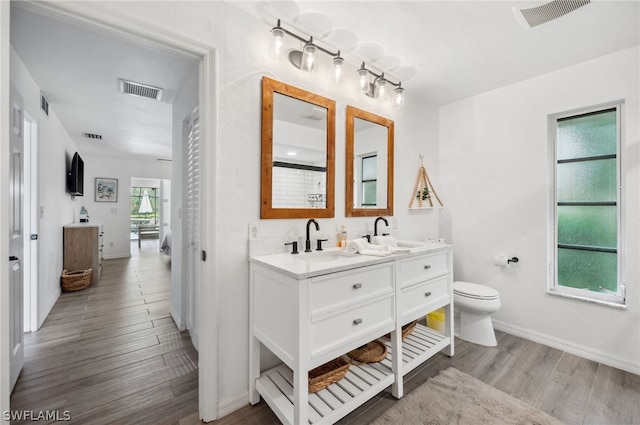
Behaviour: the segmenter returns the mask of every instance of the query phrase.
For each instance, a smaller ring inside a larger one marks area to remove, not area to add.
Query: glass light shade
[[[398,109],[402,109],[404,106],[405,98],[404,94],[404,90],[402,87],[398,87],[393,91],[395,92],[394,107]]]
[[[370,89],[369,79],[369,75],[368,71],[364,68],[360,68],[358,71],[359,77],[359,81],[360,87],[363,93],[368,93]]]
[[[315,59],[316,47],[312,44],[308,43],[304,45],[301,66],[301,70],[309,72],[313,71],[315,63]]]
[[[342,57],[338,56],[333,58],[334,69],[332,75],[332,81],[337,84],[340,84],[342,81],[343,68],[344,60]]]
[[[285,34],[283,29],[279,27],[274,27],[271,31],[274,37],[274,45],[276,57],[280,57],[281,47],[282,49],[283,39]]]
[[[388,93],[389,89],[388,85],[385,79],[381,78],[379,78],[376,83],[376,98],[383,102],[387,100],[389,95]]]

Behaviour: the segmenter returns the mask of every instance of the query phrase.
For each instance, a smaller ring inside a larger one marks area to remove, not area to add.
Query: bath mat
[[[428,425],[476,425],[480,424],[503,425],[563,425],[563,422],[517,399],[451,367],[441,372],[401,399],[371,424],[378,425],[399,424]]]

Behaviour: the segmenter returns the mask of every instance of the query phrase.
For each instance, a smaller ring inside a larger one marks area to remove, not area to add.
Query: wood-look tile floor
[[[137,244],[132,244],[133,258],[106,261],[100,284],[80,292],[62,294],[40,331],[25,335],[25,365],[11,398],[12,410],[68,410],[71,415],[71,424],[171,424],[188,425],[199,424],[197,409],[197,355],[186,332],[179,332],[169,315],[170,279],[168,258],[157,254],[157,241],[143,241],[143,250],[137,253]],[[569,424],[596,425],[640,424],[640,376],[615,369],[498,331],[498,347],[483,347],[456,339],[456,356],[438,355],[406,376],[405,395],[442,370],[452,366]],[[259,425],[280,423],[265,402],[244,407],[214,422],[218,425]],[[369,423],[397,401],[387,389],[341,420],[341,425],[363,425]]]
[[[440,371],[452,366],[563,421],[569,425],[640,425],[640,376],[577,357],[558,350],[497,331],[498,347],[484,347],[456,339],[455,355],[451,358],[440,353],[407,375],[405,382],[405,395],[417,388],[430,377],[437,375]],[[343,425],[361,425],[368,424],[397,402],[387,389],[337,423]],[[247,406],[217,421],[216,425],[250,425],[279,424],[278,419],[264,402],[253,406]]]
[[[65,410],[71,418],[70,424],[177,424],[189,417],[192,424],[197,419],[198,387],[197,354],[187,332],[180,332],[170,316],[170,258],[159,253],[157,240],[145,240],[140,251],[135,243],[131,243],[132,257],[127,259],[105,260],[102,276],[98,284],[81,291],[62,294],[42,326],[37,332],[25,334],[25,364],[11,397],[11,411],[58,411],[61,419]],[[51,423],[55,421],[33,421],[38,424]]]

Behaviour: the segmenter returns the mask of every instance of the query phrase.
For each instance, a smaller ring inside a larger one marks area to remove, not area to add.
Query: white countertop
[[[97,227],[103,224],[100,222],[74,222],[76,223],[72,223],[62,226],[67,228],[78,227]]]
[[[398,241],[399,244],[408,243],[415,246],[408,248],[409,252],[392,254],[384,257],[356,254],[349,254],[339,248],[329,248],[322,251],[314,251],[310,253],[300,252],[299,254],[283,253],[250,257],[250,262],[265,266],[297,279],[303,279],[371,265],[393,261],[399,259],[427,253],[435,253],[451,249],[452,245],[440,243],[411,241]]]

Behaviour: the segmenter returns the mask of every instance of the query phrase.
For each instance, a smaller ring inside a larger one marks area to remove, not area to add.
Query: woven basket
[[[385,345],[379,341],[375,340],[370,342],[363,346],[351,351],[347,354],[349,357],[357,362],[364,363],[373,363],[378,362],[384,360],[387,356],[387,349]]]
[[[342,357],[340,357],[319,366],[308,373],[308,387],[310,393],[313,393],[323,389],[332,384],[339,381],[344,378],[350,365],[349,361]]]
[[[402,327],[402,340],[404,340],[413,330],[416,326],[418,321],[414,321],[407,324]],[[386,334],[385,336],[389,338],[390,338],[390,334]]]
[[[88,287],[91,282],[92,270],[91,268],[87,270],[70,271],[63,270],[61,277],[61,283],[63,291],[69,292],[82,290]]]
[[[413,330],[416,326],[417,325],[417,321],[414,321],[407,324],[402,327],[402,339],[404,340]]]

